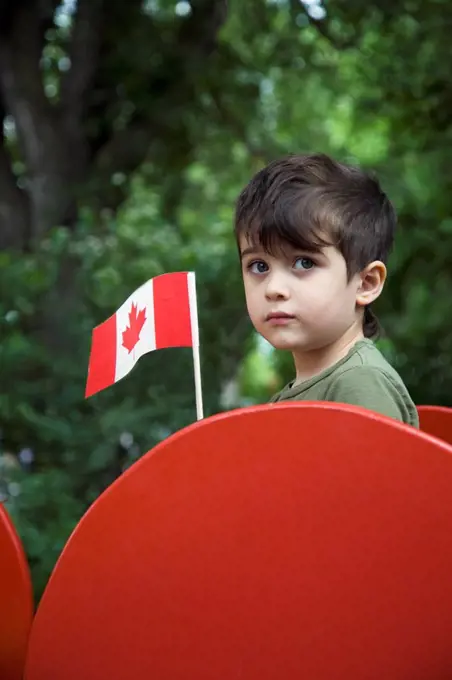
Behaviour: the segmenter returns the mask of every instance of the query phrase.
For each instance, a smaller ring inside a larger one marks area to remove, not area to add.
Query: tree
[[[165,271],[196,270],[198,286],[205,413],[266,400],[292,373],[291,361],[260,350],[247,319],[232,227],[234,200],[246,181],[266,160],[288,151],[322,150],[377,171],[400,213],[400,229],[387,289],[379,307],[388,336],[382,345],[401,370],[417,402],[450,403],[452,380],[449,307],[451,235],[448,151],[450,86],[445,73],[448,55],[448,6],[441,2],[335,0],[327,4],[294,0],[230,0],[228,7],[221,0],[155,0],[108,3],[104,1],[0,0],[0,98],[4,132],[0,153],[0,361],[1,371],[0,414],[3,451],[26,461],[32,449],[35,460],[26,463],[8,499],[31,561],[36,589],[40,592],[67,536],[88,505],[132,462],[164,437],[194,421],[193,365],[189,349],[164,350],[146,356],[125,380],[85,402],[83,396],[91,328],[108,317],[145,280]]]
[[[11,1],[1,6],[0,92],[2,117],[12,130],[17,149],[4,135],[0,158],[0,189],[3,207],[0,225],[0,247],[28,248],[56,225],[75,229],[81,204],[116,210],[127,188],[118,181],[112,188],[112,178],[126,177],[140,166],[150,150],[179,138],[177,154],[190,154],[190,143],[183,115],[189,105],[195,107],[200,68],[216,48],[217,34],[226,17],[226,0],[199,0],[193,2],[188,16],[176,16],[170,2],[154,9],[142,7],[142,2],[108,3],[103,0],[80,0],[74,5],[59,6],[59,2],[34,0]]]

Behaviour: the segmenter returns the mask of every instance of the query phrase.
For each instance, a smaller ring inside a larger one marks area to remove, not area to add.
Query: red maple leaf
[[[140,333],[146,320],[146,307],[137,313],[137,306],[133,302],[129,314],[129,325],[122,333],[122,345],[128,350],[129,354],[135,347],[139,340]]]

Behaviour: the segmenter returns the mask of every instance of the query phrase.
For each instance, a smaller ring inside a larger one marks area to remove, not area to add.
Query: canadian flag
[[[158,349],[172,347],[194,347],[199,345],[195,277],[193,272],[177,272],[158,276],[148,281],[133,293],[121,307],[108,319],[93,330],[85,397],[89,397],[115,383],[128,374],[142,355]]]

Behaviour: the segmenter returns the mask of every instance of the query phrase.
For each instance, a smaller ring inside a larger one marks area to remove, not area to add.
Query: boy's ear
[[[379,261],[374,261],[367,266],[360,274],[360,283],[357,291],[356,302],[359,306],[367,306],[376,300],[381,293],[387,276],[387,269],[383,262]]]

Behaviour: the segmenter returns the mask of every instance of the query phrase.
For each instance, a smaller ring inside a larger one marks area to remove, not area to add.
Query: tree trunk
[[[187,141],[185,109],[196,106],[196,89],[194,83],[204,60],[215,48],[217,32],[226,17],[226,0],[193,0],[190,17],[175,20],[172,41],[142,9],[142,0],[130,0],[126,3],[109,3],[105,0],[78,0],[68,37],[55,26],[55,12],[60,2],[55,0],[0,0],[0,118],[8,132],[0,139],[0,249],[32,250],[52,228],[62,226],[74,230],[82,206],[99,213],[106,207],[115,211],[125,197],[127,185],[119,190],[111,180],[117,172],[127,177],[141,165],[154,141],[163,146],[183,148],[188,158],[191,148]],[[68,348],[73,341],[68,335],[67,318],[76,314],[80,299],[75,281],[79,263],[72,254],[61,258],[59,276],[37,316],[36,335],[51,352]],[[64,70],[41,66],[50,40],[53,50],[60,49],[66,61]],[[143,93],[152,93],[152,106],[139,100]],[[143,56],[152,53],[158,57],[142,66]],[[132,83],[121,81],[125,71]]]
[[[54,13],[59,3],[54,0],[0,0],[0,102],[3,106],[3,119],[10,134],[1,138],[0,153],[0,248],[30,249],[54,226],[74,227],[78,218],[79,207],[87,202],[97,209],[107,206],[116,208],[124,196],[117,192],[112,200],[112,176],[119,172],[129,174],[141,165],[154,138],[172,143],[174,120],[168,125],[168,109],[195,97],[191,79],[203,60],[215,48],[217,32],[226,17],[226,0],[194,0],[190,17],[176,23],[171,43],[161,37],[150,16],[143,15],[141,0],[133,0],[113,6],[105,0],[78,0],[68,42],[64,47],[69,68],[59,76],[55,92],[49,95],[42,66],[43,51],[51,29],[55,36]],[[155,91],[156,106],[143,111],[130,95],[120,98],[121,76],[110,63],[114,54],[119,51],[127,58],[127,50],[118,50],[118,44],[130,44],[131,51],[138,48],[131,42],[137,33],[142,41],[142,55],[150,53],[146,39],[155,38],[161,53],[156,65],[137,74],[139,89]],[[121,103],[135,112],[123,123],[118,125],[118,117],[123,118]],[[14,174],[13,166],[20,166],[19,178]],[[149,26],[149,37],[140,25]],[[12,162],[11,154],[18,156],[16,163]],[[118,107],[116,119],[111,116]],[[53,36],[53,44],[61,40]]]

